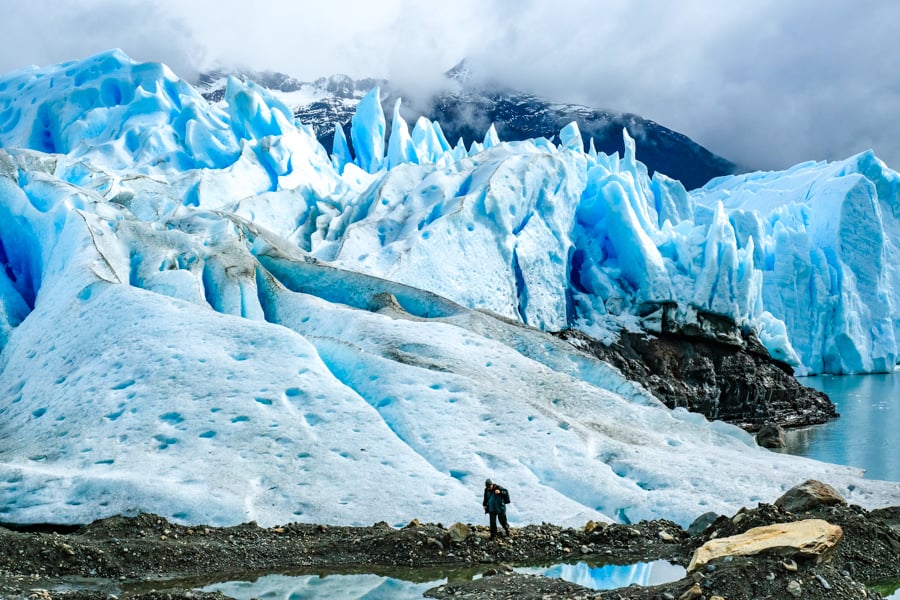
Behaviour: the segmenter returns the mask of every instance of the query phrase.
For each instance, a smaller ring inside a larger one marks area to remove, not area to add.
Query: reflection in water
[[[311,600],[315,599],[354,600],[394,600],[421,599],[425,591],[444,582],[440,580],[418,583],[371,574],[355,574],[351,575],[330,575],[322,577],[315,575],[292,576],[284,575],[267,575],[252,581],[235,581],[219,583],[202,588],[204,592],[218,592],[238,600]]]
[[[866,469],[865,478],[900,481],[900,438],[896,435],[900,426],[900,373],[886,375],[838,376],[819,376],[800,379],[801,383],[827,393],[836,406],[841,417],[829,423],[788,432],[786,453],[808,457],[827,462]]]
[[[308,575],[264,575],[252,581],[231,581],[212,584],[202,588],[203,592],[218,592],[238,600],[325,600],[402,600],[421,599],[425,591],[449,581],[475,579],[481,576],[468,568],[446,572],[440,577],[432,570],[427,570],[390,573],[397,577],[367,573]],[[685,576],[685,568],[662,560],[628,565],[608,565],[596,567],[585,563],[571,564],[559,564],[548,567],[519,567],[516,572],[560,578],[593,589],[612,589],[634,585],[654,585],[678,580]]]
[[[687,572],[684,567],[661,560],[651,562],[626,565],[614,565],[592,566],[583,562],[575,564],[559,564],[546,568],[533,567],[517,568],[517,572],[542,575],[558,578],[595,590],[610,590],[635,584],[643,586],[654,585],[676,581],[684,577]]]

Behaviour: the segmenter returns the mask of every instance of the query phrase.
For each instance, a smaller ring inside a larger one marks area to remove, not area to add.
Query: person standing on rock
[[[496,539],[497,533],[497,522],[499,518],[500,525],[504,528],[507,538],[510,534],[510,530],[506,516],[506,504],[510,502],[508,491],[504,488],[487,479],[485,485],[483,501],[483,505],[485,512],[489,514],[490,524],[490,540]]]

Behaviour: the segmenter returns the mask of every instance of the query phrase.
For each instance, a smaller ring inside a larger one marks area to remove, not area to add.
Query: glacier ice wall
[[[688,195],[681,184],[658,173],[651,177],[636,158],[634,142],[624,131],[626,153],[621,157],[582,151],[583,145],[576,123],[561,131],[559,147],[543,139],[501,145],[491,130],[465,154],[442,141],[414,147],[404,120],[395,118],[385,171],[347,204],[344,214],[330,224],[329,238],[338,243],[310,247],[312,254],[341,265],[428,289],[469,306],[488,310],[549,331],[574,326],[603,338],[623,326],[658,327],[661,313],[682,326],[703,326],[707,316],[723,316],[756,333],[774,358],[790,364],[801,374],[892,372],[898,357],[898,291],[897,254],[898,174],[868,152],[834,163],[805,163],[783,172],[758,173],[720,178]],[[428,131],[430,126],[420,118],[415,130]],[[355,130],[366,131],[366,121],[354,121]],[[373,119],[374,137],[380,136],[380,121]]]
[[[164,181],[176,204],[225,209],[259,222],[321,260],[432,291],[470,307],[491,311],[549,331],[575,326],[599,337],[612,337],[621,326],[659,327],[660,315],[687,326],[703,323],[706,315],[720,315],[756,332],[774,357],[792,365],[801,373],[852,373],[892,371],[897,355],[896,243],[897,175],[869,152],[837,163],[803,164],[781,173],[757,173],[718,179],[688,195],[679,183],[659,174],[649,178],[626,131],[625,156],[586,153],[576,124],[562,130],[559,147],[546,140],[501,144],[491,128],[481,143],[449,145],[438,124],[420,117],[410,133],[407,121],[395,117],[388,137],[377,88],[362,100],[350,130],[355,158],[340,131],[331,157],[318,145],[307,127],[294,122],[289,109],[253,83],[229,80],[223,110],[211,105],[161,64],[135,63],[116,50],[77,62],[14,73],[0,81],[0,102],[5,107],[0,142],[4,148],[24,148],[81,159],[56,176],[73,185],[87,186],[108,197],[150,193],[148,181]],[[148,176],[138,182],[111,172],[124,170]]]
[[[625,156],[584,153],[575,125],[562,131],[560,146],[545,139],[503,144],[491,128],[479,144],[450,146],[437,123],[396,121],[388,141],[378,110],[362,111],[351,132],[356,157],[345,142],[330,157],[287,109],[255,85],[229,81],[226,110],[212,107],[162,65],[137,63],[116,50],[73,63],[19,71],[0,78],[0,394],[0,517],[6,521],[76,522],[145,509],[185,522],[386,521],[480,519],[480,481],[491,475],[518,490],[512,521],[667,518],[687,523],[698,514],[776,498],[790,485],[815,475],[865,506],[897,497],[897,484],[866,481],[854,470],[765,452],[738,429],[665,407],[617,371],[544,332],[575,326],[604,337],[624,326],[656,327],[663,317],[701,326],[706,315],[723,315],[757,332],[775,356],[809,370],[887,370],[896,356],[894,274],[897,175],[869,154],[834,164],[801,165],[788,172],[719,180],[692,194],[662,174],[649,178],[627,135]],[[387,489],[398,491],[390,506],[382,502]]]
[[[782,173],[760,173],[715,180],[695,193],[695,201],[718,201],[727,207],[739,239],[753,239],[757,265],[763,274],[762,305],[775,317],[784,322],[786,334],[805,368],[812,373],[843,373],[892,372],[897,361],[900,279],[897,272],[900,205],[900,177],[868,151],[838,163],[805,163]]]

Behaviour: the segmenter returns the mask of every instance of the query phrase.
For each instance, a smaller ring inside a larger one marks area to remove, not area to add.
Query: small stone
[[[585,525],[583,529],[584,533],[590,533],[597,529],[599,525],[598,523],[592,520],[589,520]]]
[[[784,569],[789,572],[795,572],[799,569],[797,564],[794,560],[790,559],[781,563]]]
[[[674,536],[665,530],[658,531],[658,536],[660,540],[667,543],[671,543],[675,541]]]
[[[417,528],[421,526],[420,522],[417,518],[413,518],[406,526],[405,528]]]
[[[793,580],[788,583],[787,588],[788,593],[798,598],[802,593],[802,589],[800,584],[797,580]]]
[[[826,591],[831,589],[831,587],[827,580],[821,575],[820,574],[816,574],[816,578]]]
[[[678,600],[696,600],[702,596],[702,590],[699,583],[695,583],[693,586],[680,595]]]
[[[590,553],[590,549],[588,546],[584,545],[582,545],[581,548],[581,553],[584,554],[588,554]]]
[[[725,598],[719,595],[712,595],[709,600],[725,600]]]

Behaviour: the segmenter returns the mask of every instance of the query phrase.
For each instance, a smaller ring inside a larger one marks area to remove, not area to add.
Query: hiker
[[[510,502],[508,491],[504,488],[488,479],[485,482],[485,486],[483,498],[483,505],[485,512],[489,514],[490,522],[490,539],[494,540],[497,534],[497,521],[499,517],[500,525],[504,528],[507,538],[510,534],[510,530],[506,516],[506,504]]]

